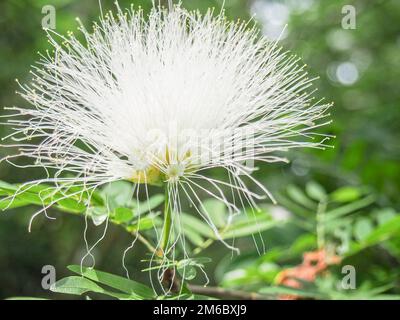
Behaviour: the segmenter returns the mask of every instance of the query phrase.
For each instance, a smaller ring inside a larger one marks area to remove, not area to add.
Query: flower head
[[[42,55],[38,65],[33,68],[33,83],[22,86],[21,94],[32,106],[28,108],[10,108],[16,111],[8,121],[15,128],[10,137],[15,140],[22,156],[33,158],[35,166],[44,167],[49,174],[47,178],[29,183],[53,182],[59,190],[81,185],[86,192],[112,181],[130,180],[137,187],[161,183],[167,184],[172,211],[180,212],[180,194],[184,195],[200,214],[201,204],[196,189],[224,202],[231,212],[239,211],[238,203],[256,205],[255,200],[269,194],[266,188],[252,177],[252,161],[274,162],[286,160],[275,153],[298,147],[322,147],[323,143],[314,129],[326,123],[319,120],[325,117],[329,104],[313,101],[312,92],[306,91],[312,84],[299,60],[259,35],[256,27],[250,28],[248,23],[228,22],[222,12],[217,14],[210,9],[204,16],[197,12],[189,12],[179,5],[169,10],[154,7],[146,18],[142,10],[131,9],[124,12],[119,7],[116,17],[108,12],[90,32],[80,24],[80,29],[85,39],[83,44],[72,33],[65,37],[48,30],[49,40],[55,52]],[[206,175],[205,170],[218,167],[224,168],[229,178],[226,182]],[[244,180],[253,181],[264,193],[258,195],[247,187]],[[231,201],[223,194],[227,186],[241,200]],[[203,216],[212,226],[210,218]],[[10,162],[14,156],[8,156]]]

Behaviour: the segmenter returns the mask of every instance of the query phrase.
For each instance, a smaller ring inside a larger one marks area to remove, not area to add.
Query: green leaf
[[[119,223],[124,223],[130,221],[133,217],[133,213],[132,209],[127,208],[123,207],[119,207],[114,210],[114,220]]]
[[[228,229],[221,234],[223,239],[235,238],[248,236],[257,233],[273,228],[277,226],[283,225],[286,221],[278,220],[272,220],[270,216],[264,211],[260,211],[255,213],[247,212],[245,217],[244,215],[241,220],[237,221],[234,220],[232,224],[228,228]]]
[[[385,223],[375,228],[367,237],[363,239],[363,241],[359,243],[354,243],[356,242],[351,243],[350,250],[346,252],[346,256],[350,256],[355,254],[360,251],[366,248],[383,242],[393,237],[400,237],[400,217],[398,214],[397,216]]]
[[[81,213],[85,211],[87,209],[86,208],[85,204],[74,199],[70,198],[65,198],[67,199],[63,199],[57,202],[57,206],[60,210],[67,211],[74,213]]]
[[[191,228],[184,227],[183,230],[185,237],[192,243],[196,246],[201,246],[204,242],[205,241],[203,237],[197,232]]]
[[[0,195],[6,195],[14,193],[19,188],[15,185],[13,185],[3,181],[0,181]]]
[[[222,239],[227,239],[248,236],[255,233],[258,233],[285,223],[284,221],[272,220],[270,216],[264,211],[258,212],[248,212],[235,220],[232,223],[228,228],[219,231]],[[212,228],[196,217],[183,213],[182,213],[181,217],[186,233],[194,233],[202,236],[206,238],[216,239],[216,236]],[[192,240],[196,242],[200,242],[200,238]]]
[[[396,215],[396,217],[395,217],[383,224],[374,229],[368,236],[365,240],[365,242],[372,244],[373,243],[378,243],[386,240],[391,237],[396,236],[400,236],[400,215]]]
[[[82,271],[83,271],[82,275],[89,279],[103,284],[126,293],[134,297],[146,299],[154,298],[154,293],[152,289],[142,284],[135,281],[111,274],[93,269],[83,268]],[[77,265],[69,265],[68,269],[78,274],[81,274],[81,267]]]
[[[210,258],[206,257],[198,257],[196,258],[191,258],[180,260],[177,264],[177,269],[180,274],[184,279],[188,280],[192,280],[196,277],[197,273],[196,267],[201,268],[203,268],[205,263],[211,262],[212,261]]]
[[[315,214],[315,210],[311,211],[298,204],[290,198],[282,195],[283,194],[277,194],[276,197],[279,204],[284,207],[298,216],[305,218],[307,220],[304,220],[307,224],[311,224],[310,229],[314,230],[316,228],[312,224],[312,218]]]
[[[19,198],[16,198],[12,201],[8,199],[7,200],[3,199],[0,199],[0,210],[11,209],[26,206],[31,204],[29,201],[23,200]]]
[[[375,216],[379,225],[381,225],[389,221],[395,217],[396,217],[396,211],[392,208],[384,208],[375,212]]]
[[[29,204],[42,205],[46,203],[45,201],[41,199],[39,195],[34,193],[28,192],[23,192],[14,198]],[[9,203],[11,202],[11,206],[13,206],[13,200],[11,197],[8,199],[3,199],[2,201]]]
[[[116,181],[106,185],[103,189],[101,193],[104,200],[108,203],[107,207],[112,211],[118,207],[128,207],[131,202],[133,195],[133,189],[132,184],[126,181]]]
[[[195,267],[193,266],[179,266],[179,263],[177,269],[182,278],[189,281],[194,279],[196,277],[197,273],[197,271]]]
[[[313,199],[317,201],[321,202],[326,200],[327,196],[325,189],[319,184],[313,181],[312,181],[306,184],[306,191],[308,196]]]
[[[81,213],[85,211],[86,207],[83,202],[86,198],[84,193],[82,196],[82,201],[76,196],[72,196],[69,198],[65,198],[66,194],[79,191],[77,187],[72,187],[65,193],[57,192],[53,186],[45,185],[46,184],[31,186],[27,186],[23,189],[19,189],[19,185],[11,185],[0,180],[0,195],[7,197],[8,196],[13,196],[17,190],[19,194],[15,197],[6,198],[0,199],[0,209],[21,207],[28,205],[40,205],[38,206],[48,205],[54,201],[54,206],[63,211],[71,213]],[[92,194],[92,199],[96,199],[95,193]]]
[[[106,295],[115,298],[122,300],[127,300],[138,299],[133,295],[128,295],[114,292],[103,289],[94,282],[86,278],[82,277],[75,276],[71,276],[62,279],[53,284],[50,290],[54,292],[68,294],[77,295],[81,295],[88,292],[93,292]]]
[[[289,250],[291,254],[295,253],[300,254],[308,250],[315,249],[317,245],[317,239],[316,235],[309,233],[305,233],[298,237],[290,247],[290,250]]]
[[[272,221],[260,221],[256,222],[252,219],[251,221],[244,223],[234,225],[227,230],[227,231],[222,234],[222,238],[225,239],[244,237],[247,236],[267,230],[282,224],[282,222],[274,220]]]
[[[135,215],[140,215],[147,212],[151,211],[160,205],[164,202],[164,195],[160,194],[156,194],[148,199],[148,201],[145,201],[141,202],[139,206],[136,203],[135,210]]]
[[[374,228],[372,223],[370,219],[366,218],[358,218],[354,226],[354,235],[357,240],[361,241],[367,238],[368,235],[372,232]]]
[[[203,205],[204,209],[202,210],[204,214],[208,214],[211,220],[217,228],[220,228],[226,225],[226,218],[227,212],[225,204],[221,201],[214,199],[208,199],[204,201],[203,200]]]
[[[184,228],[189,228],[201,235],[207,238],[215,238],[215,235],[213,231],[206,223],[199,219],[191,215],[185,213],[181,213],[181,220],[184,226]]]
[[[129,224],[130,225],[125,228],[130,232],[135,231],[143,231],[148,230],[160,225],[162,223],[161,219],[159,219],[158,215],[154,215],[150,214],[148,216],[137,219]]]
[[[50,290],[54,292],[61,293],[77,295],[81,295],[84,293],[89,292],[104,293],[104,290],[94,282],[87,279],[83,277],[75,276],[71,276],[62,279],[58,281],[51,286]]]
[[[368,206],[369,205],[375,202],[376,198],[372,195],[370,195],[358,201],[353,202],[342,206],[338,208],[327,211],[324,216],[324,222],[327,223],[335,219],[337,219],[343,216],[351,213]]]
[[[287,188],[287,192],[290,198],[294,200],[296,202],[309,209],[314,210],[316,209],[316,204],[311,200],[307,197],[301,189],[294,185],[289,185]]]
[[[350,186],[346,186],[336,190],[332,193],[330,195],[331,200],[338,202],[344,203],[345,202],[352,202],[359,199],[362,195],[363,193],[361,189],[359,188],[354,187]]]
[[[102,224],[106,220],[108,216],[108,212],[106,208],[102,207],[91,207],[87,209],[87,214],[91,217],[93,222],[95,226],[98,226]]]

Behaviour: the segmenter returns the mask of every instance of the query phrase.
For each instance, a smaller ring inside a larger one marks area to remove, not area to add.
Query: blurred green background
[[[251,237],[238,239],[238,244],[244,254],[231,258],[231,252],[217,242],[201,253],[214,259],[206,267],[213,285],[259,291],[276,283],[276,275],[286,268],[301,264],[303,252],[316,250],[318,231],[301,227],[298,220],[318,228],[317,211],[322,201],[332,210],[345,207],[332,230],[326,230],[327,246],[337,248],[346,244],[350,249],[342,251],[343,264],[353,264],[357,271],[357,289],[345,294],[358,294],[365,297],[381,294],[400,294],[400,226],[399,222],[400,162],[400,2],[396,0],[377,1],[259,0],[225,0],[226,13],[231,19],[255,17],[266,36],[274,39],[281,34],[281,45],[303,58],[311,75],[321,77],[316,81],[317,95],[335,103],[331,111],[333,123],[321,131],[338,137],[330,142],[334,147],[325,151],[298,150],[289,153],[290,164],[262,165],[256,175],[279,199],[280,210],[272,209],[265,204],[266,211],[275,219],[281,214],[286,220],[284,224],[263,232],[268,254],[258,254]],[[79,263],[85,252],[83,233],[84,226],[82,218],[51,211],[57,220],[37,219],[30,234],[27,229],[29,219],[36,207],[26,207],[0,213],[0,298],[12,296],[30,296],[57,297],[41,288],[41,270],[44,265],[55,265],[58,279],[67,274],[66,265]],[[98,0],[7,0],[0,2],[0,101],[1,107],[26,104],[15,94],[17,77],[21,82],[29,81],[29,68],[38,58],[37,52],[48,49],[45,35],[41,28],[42,6],[51,4],[56,8],[56,32],[63,33],[76,29],[75,17],[79,16],[86,26],[99,16]],[[95,250],[96,268],[123,275],[121,261],[123,250],[131,243],[131,237],[116,227],[110,227],[106,237]],[[19,170],[2,162],[0,166],[0,180],[14,183],[40,176],[42,172]],[[319,292],[329,292],[329,297],[334,297],[335,284],[343,275],[339,266],[332,266],[327,274],[313,284]],[[139,243],[128,255],[127,264],[135,278],[147,282],[148,275],[139,271],[147,265],[141,262],[145,250]],[[356,10],[356,29],[342,29],[342,7],[351,4]],[[190,9],[197,8],[204,12],[207,7],[221,8],[222,0],[184,0],[183,5]],[[121,8],[133,2],[149,10],[151,1],[120,1]],[[88,236],[93,239],[101,235],[102,230],[92,228]],[[104,9],[113,8],[112,1],[102,1]],[[0,125],[0,135],[5,136],[9,129]],[[0,147],[0,158],[11,151]],[[374,201],[356,204],[371,195]],[[205,282],[199,276],[198,283]]]

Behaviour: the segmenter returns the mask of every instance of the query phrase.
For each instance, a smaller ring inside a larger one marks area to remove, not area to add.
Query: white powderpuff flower
[[[48,38],[55,51],[43,55],[32,71],[34,81],[29,85],[21,85],[21,96],[32,105],[27,108],[12,107],[13,112],[7,122],[14,130],[8,137],[16,142],[7,146],[17,147],[20,152],[2,159],[15,164],[13,158],[19,156],[31,157],[35,163],[27,166],[45,168],[48,177],[26,183],[20,192],[42,183],[53,183],[57,192],[62,191],[66,197],[88,194],[100,186],[116,180],[127,180],[132,182],[138,195],[140,187],[147,192],[147,185],[163,183],[167,186],[170,210],[175,213],[180,212],[180,200],[182,196],[207,221],[218,236],[217,231],[200,200],[199,191],[224,202],[232,215],[245,206],[256,207],[256,200],[270,195],[265,187],[252,176],[252,162],[266,162],[287,161],[275,152],[301,147],[323,148],[327,137],[317,133],[317,128],[329,122],[323,120],[330,105],[312,99],[313,91],[308,90],[312,84],[298,58],[278,48],[276,42],[271,42],[259,35],[257,28],[243,22],[228,22],[223,12],[217,13],[211,10],[204,14],[187,11],[179,5],[167,10],[155,6],[146,17],[141,9],[122,10],[117,6],[117,16],[107,13],[91,31],[86,30],[81,23],[79,28],[84,38],[82,43],[71,33],[64,37],[49,29]],[[207,169],[222,168],[226,170],[226,181],[214,178],[207,174]],[[257,194],[247,186],[249,182],[261,189]],[[173,214],[174,224],[179,225],[179,214]],[[52,204],[47,204],[37,214],[44,212]],[[225,193],[230,188],[229,197]]]

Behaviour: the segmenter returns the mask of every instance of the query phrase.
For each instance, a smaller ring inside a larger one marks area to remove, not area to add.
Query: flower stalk
[[[164,222],[163,227],[162,238],[161,247],[163,255],[165,255],[167,250],[169,240],[171,232],[172,221],[171,212],[169,201],[168,187],[169,186],[165,185],[165,195],[164,216]]]

